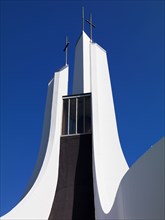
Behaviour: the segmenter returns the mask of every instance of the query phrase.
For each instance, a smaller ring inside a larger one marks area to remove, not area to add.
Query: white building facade
[[[80,208],[80,212],[84,209],[88,208],[85,201],[78,208],[74,205],[75,195],[81,200],[86,190],[87,194],[91,194],[89,200],[94,204],[89,204],[89,211],[93,209],[92,217],[86,215],[85,219],[132,219],[164,219],[163,199],[164,193],[163,179],[164,175],[163,161],[164,141],[159,143],[159,147],[155,148],[135,164],[130,170],[125,159],[120,142],[117,127],[108,63],[106,51],[96,43],[93,43],[83,30],[76,46],[75,53],[74,76],[73,83],[72,96],[68,96],[68,77],[69,67],[67,65],[54,74],[54,78],[49,83],[42,140],[40,151],[35,169],[26,193],[20,202],[8,213],[0,218],[2,219],[23,220],[23,219],[34,220],[58,219],[57,216],[61,219],[77,219],[76,209]],[[81,118],[79,118],[80,110],[79,104],[82,97],[85,104],[90,96],[90,111],[87,104],[82,105],[84,110]],[[153,164],[153,160],[156,167],[153,174],[152,184],[147,183],[146,174],[153,169]],[[84,148],[91,142],[91,157],[84,156],[88,149]],[[89,174],[83,174],[88,168],[85,168],[87,160],[89,160],[89,170]],[[71,164],[75,161],[73,167],[65,169],[65,162]],[[64,100],[67,99],[67,110],[64,117]],[[75,187],[81,185],[81,181],[87,186],[77,187],[77,193]],[[74,147],[68,152],[67,145],[69,148],[72,143]],[[77,152],[75,143],[78,143],[79,151]],[[79,132],[80,125],[83,126],[82,132]],[[77,170],[83,175],[81,180],[81,175],[77,174]],[[150,197],[155,196],[151,202]],[[68,186],[64,185],[68,180]],[[87,128],[89,122],[92,124]],[[138,205],[143,204],[143,208]],[[71,206],[66,205],[73,203]],[[158,157],[154,157],[157,153]],[[145,200],[145,204],[141,202]]]

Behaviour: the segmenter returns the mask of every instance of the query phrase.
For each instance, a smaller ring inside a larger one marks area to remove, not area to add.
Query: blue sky
[[[1,169],[0,202],[1,211],[0,215],[3,215],[16,205],[24,192],[29,179],[32,173],[37,157],[40,145],[48,82],[50,81],[55,71],[63,66],[65,62],[65,57],[63,51],[65,40],[65,35],[68,35],[70,43],[69,47],[70,87],[69,92],[71,92],[71,83],[73,74],[74,56],[74,50],[76,42],[81,32],[81,7],[85,5],[85,16],[88,20],[91,11],[96,28],[93,33],[93,40],[102,46],[107,51],[118,127],[121,144],[127,161],[130,166],[156,142],[164,135],[164,31],[164,1],[63,1],[42,1],[38,0],[20,1],[5,1],[1,0]],[[89,28],[86,23],[85,28],[86,33],[89,34]]]

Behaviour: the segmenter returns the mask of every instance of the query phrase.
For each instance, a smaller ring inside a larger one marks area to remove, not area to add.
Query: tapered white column
[[[39,170],[35,169],[35,172],[32,179],[32,183],[34,183],[25,196],[18,204],[15,208],[5,215],[1,217],[1,219],[12,220],[21,220],[25,219],[32,220],[44,220],[48,219],[52,205],[55,194],[57,183],[58,174],[59,158],[60,140],[62,120],[62,96],[67,95],[68,87],[68,66],[66,66],[58,72],[56,72],[53,79],[49,85],[48,94],[47,111],[45,115],[46,118],[44,132],[45,129],[50,127],[50,130],[43,134],[43,138],[44,136],[46,140],[42,140],[41,153],[40,152],[39,157],[38,163],[35,167],[39,167]],[[50,121],[50,126],[47,125],[47,120]],[[45,147],[46,151],[42,151]],[[42,162],[40,158],[42,158]]]
[[[128,166],[124,156],[122,150],[119,139],[116,120],[113,98],[109,71],[107,59],[106,51],[97,44],[91,42],[88,36],[83,32],[80,37],[76,46],[75,57],[75,64],[73,86],[73,94],[91,92],[92,100],[92,117],[93,151],[93,165],[94,193],[95,201],[96,219],[97,217],[97,211],[98,203],[100,203],[104,213],[108,213],[111,209],[113,205],[120,182],[123,177],[128,170]]]
[[[75,52],[74,72],[72,94],[79,94],[91,92],[90,83],[90,39],[83,30],[82,33],[76,45]]]
[[[113,205],[120,182],[123,177],[128,170],[128,166],[124,156],[122,150],[119,139],[116,120],[113,98],[108,65],[106,51],[97,44],[95,43],[91,43],[91,51],[90,55],[91,69],[91,82],[92,104],[92,113],[93,153],[93,163],[94,185],[95,205],[96,208],[100,202],[102,208],[105,213],[108,213],[111,209]],[[100,211],[96,209],[96,219],[98,218],[97,213]]]

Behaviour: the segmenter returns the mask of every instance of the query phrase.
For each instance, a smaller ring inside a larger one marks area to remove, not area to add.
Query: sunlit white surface
[[[94,177],[94,195],[96,190],[98,190],[99,199],[95,196],[95,204],[100,200],[101,205],[104,212],[107,213],[110,211],[113,205],[118,188],[121,180],[127,171],[128,167],[127,163],[123,154],[119,139],[116,121],[116,119],[113,98],[108,65],[106,51],[99,46],[95,43],[91,43],[91,81],[92,103],[92,116],[93,138],[93,161]]]
[[[26,195],[10,212],[0,218],[8,220],[10,219],[15,220],[21,220],[25,219],[32,220],[43,220],[48,219],[52,205],[55,193],[57,182],[58,175],[59,157],[60,140],[62,120],[62,96],[67,95],[68,87],[68,66],[66,66],[58,72],[55,73],[54,78],[49,85],[49,89],[54,93],[49,95],[52,95],[52,104],[49,104],[51,108],[50,121],[50,129],[48,142],[46,148],[46,152],[43,163],[42,167],[34,183],[34,184],[30,190]],[[46,107],[47,111],[50,110]],[[52,83],[53,85],[53,91],[52,88]]]
[[[79,94],[91,92],[90,85],[90,38],[86,35],[87,34],[83,31],[77,43],[75,50],[75,54],[74,73],[73,84],[72,93],[75,94]]]

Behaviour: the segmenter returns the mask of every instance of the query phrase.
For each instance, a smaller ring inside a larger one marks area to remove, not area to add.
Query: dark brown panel
[[[87,134],[85,135],[80,135],[61,137],[60,151],[59,172],[57,188],[53,204],[49,218],[49,220],[95,220],[94,213],[94,205],[93,188],[92,165],[92,134]]]

